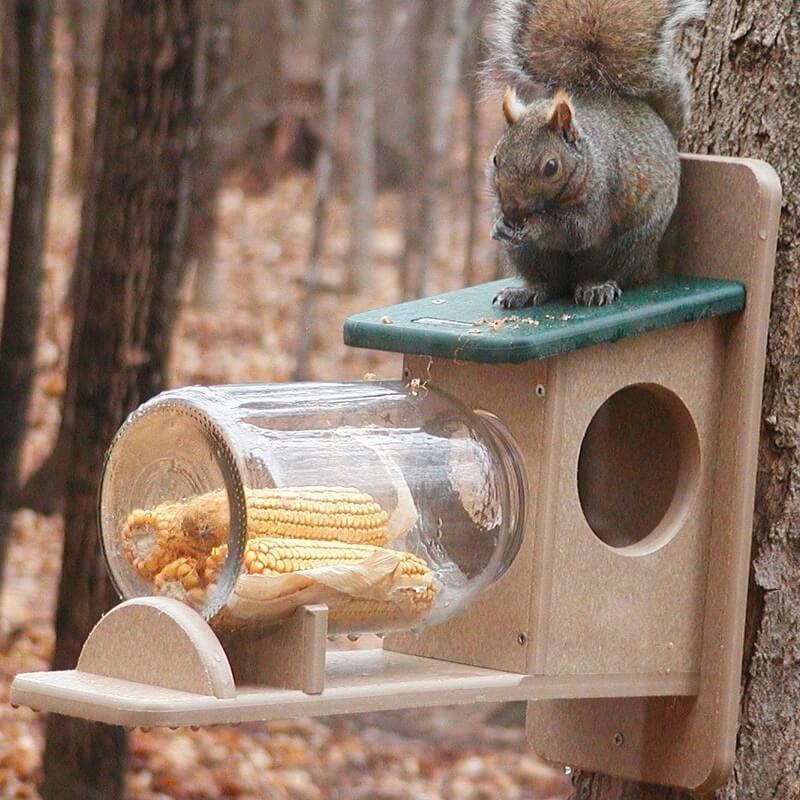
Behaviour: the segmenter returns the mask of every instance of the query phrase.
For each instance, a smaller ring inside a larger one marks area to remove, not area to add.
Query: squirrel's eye
[[[543,175],[548,178],[554,176],[558,170],[558,161],[555,159],[549,159],[545,164],[543,170]]]
[[[493,165],[496,169],[499,165],[498,159],[496,155],[494,155],[492,160],[493,164]]]

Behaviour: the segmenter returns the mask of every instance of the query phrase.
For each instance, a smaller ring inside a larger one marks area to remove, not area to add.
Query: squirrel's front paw
[[[503,309],[517,309],[525,307],[540,305],[548,299],[549,293],[547,287],[543,285],[533,285],[535,286],[507,287],[499,292],[494,298],[493,303]]]
[[[622,291],[616,281],[608,281],[600,284],[586,283],[581,283],[576,285],[574,293],[574,302],[579,305],[590,306],[602,306],[609,305],[617,301],[622,295]]]

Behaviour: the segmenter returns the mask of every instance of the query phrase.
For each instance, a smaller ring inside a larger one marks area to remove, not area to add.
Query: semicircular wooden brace
[[[77,666],[77,671],[224,699],[236,698],[236,689],[229,661],[222,646],[206,621],[192,609],[175,599],[160,597],[143,597],[129,600],[117,606],[100,619],[85,642]]]

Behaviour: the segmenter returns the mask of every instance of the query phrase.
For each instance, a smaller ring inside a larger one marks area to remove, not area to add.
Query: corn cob
[[[340,625],[365,624],[374,629],[376,625],[418,620],[429,610],[436,596],[436,587],[426,563],[416,556],[406,553],[394,553],[399,560],[389,574],[373,584],[374,595],[383,595],[380,599],[356,597],[331,606],[331,620]],[[248,542],[244,557],[245,575],[280,578],[292,574],[336,565],[357,564],[387,552],[383,548],[339,542],[320,543],[312,541],[262,537]],[[214,550],[205,563],[204,580],[209,584],[215,580],[227,554],[227,548],[223,546]],[[315,582],[309,575],[309,586]]]
[[[436,587],[426,563],[412,554],[392,552],[389,563],[381,557],[389,552],[380,546],[390,539],[387,514],[369,495],[354,489],[339,487],[302,487],[298,488],[247,490],[248,534],[242,574],[274,578],[337,565],[357,565],[375,556],[383,571],[369,579],[373,565],[365,563],[364,573],[373,589],[371,598],[356,596],[332,605],[331,618],[338,626],[389,624],[417,620],[429,610],[436,596]],[[128,518],[121,536],[129,558],[141,576],[152,581],[158,593],[201,603],[207,588],[217,580],[228,554],[228,504],[224,492],[212,492],[181,502],[161,505],[149,511],[135,510]],[[338,597],[347,597],[347,589],[339,589]],[[317,579],[309,576],[308,585],[313,585]]]
[[[359,563],[374,555],[378,548],[368,545],[362,545],[337,541],[318,542],[314,540],[264,537],[259,537],[248,542],[244,557],[245,574],[277,575],[304,571],[330,565]],[[422,570],[427,572],[426,567],[420,561]],[[413,555],[407,558],[418,560]]]
[[[402,590],[402,595],[390,601],[354,598],[329,609],[329,624],[332,633],[341,630],[348,632],[359,630],[362,625],[374,630],[378,626],[385,623],[388,628],[400,622],[411,622],[418,619],[430,609],[435,593],[432,587],[422,592],[416,592],[410,589]]]
[[[357,544],[383,545],[391,538],[388,527],[388,515],[371,496],[356,489],[344,487],[306,487],[298,488],[251,490],[246,494],[248,514],[248,537],[253,538],[259,536],[287,537],[296,539],[335,540]]]
[[[154,584],[159,594],[184,599],[189,598],[200,602],[203,597],[203,590],[196,566],[192,559],[178,558],[165,566],[155,577]]]
[[[379,547],[336,541],[319,542],[307,539],[260,537],[249,540],[244,555],[245,574],[277,575],[339,564],[359,563],[381,551]],[[393,575],[398,578],[405,576],[425,576],[430,572],[425,561],[412,554],[405,553],[402,560],[395,569]],[[211,551],[204,564],[203,575],[207,583],[214,582],[227,556],[227,546],[223,545]]]
[[[251,489],[246,491],[248,537],[269,536],[341,541],[362,544],[383,545],[391,538],[388,526],[388,515],[369,495],[356,489],[341,487],[309,487],[282,489]],[[131,562],[143,578],[152,579],[169,563],[179,557],[201,557],[226,541],[228,534],[228,505],[225,493],[218,491],[200,495],[183,502],[162,504],[151,510],[135,510],[129,516],[122,530],[122,541]]]
[[[142,577],[151,580],[170,563],[179,557],[198,558],[205,556],[210,549],[224,541],[227,534],[227,519],[225,527],[220,526],[213,513],[203,521],[192,515],[182,513],[182,504],[164,504],[148,511],[135,510],[130,514],[122,530],[121,539],[129,560]]]
[[[206,584],[212,584],[217,578],[222,569],[228,554],[228,549],[227,545],[222,545],[213,549],[204,563],[202,573],[203,579]]]

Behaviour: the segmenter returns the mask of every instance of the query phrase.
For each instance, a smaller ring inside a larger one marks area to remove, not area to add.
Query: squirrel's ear
[[[569,97],[566,92],[560,91],[554,96],[548,119],[548,125],[555,131],[561,134],[566,141],[573,144],[578,138],[578,131],[574,119],[574,111]]]
[[[504,93],[503,100],[503,112],[509,126],[518,122],[527,108],[518,97],[514,88],[510,86],[507,86]]]

